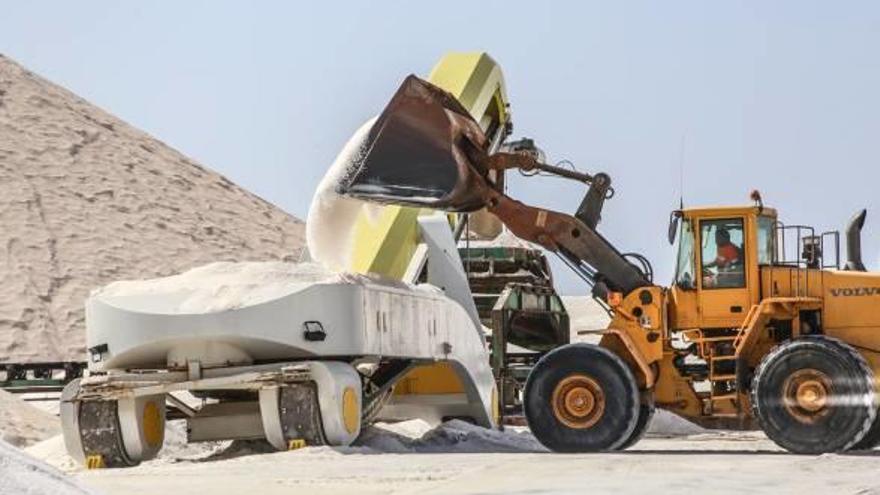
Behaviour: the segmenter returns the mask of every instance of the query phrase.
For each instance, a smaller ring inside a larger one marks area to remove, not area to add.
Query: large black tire
[[[753,413],[769,438],[782,447],[794,453],[813,454],[844,451],[859,443],[866,436],[876,417],[877,411],[874,401],[873,373],[862,356],[848,345],[838,340],[825,337],[807,337],[781,344],[768,353],[757,368],[752,382],[751,399]]]
[[[556,349],[543,357],[531,372],[527,380],[524,395],[524,413],[531,431],[544,446],[556,452],[593,452],[619,449],[631,438],[639,420],[640,408],[638,388],[632,373],[627,365],[617,356],[607,349],[587,344],[571,344]],[[580,399],[585,390],[589,390],[591,408],[577,409],[584,403]]]

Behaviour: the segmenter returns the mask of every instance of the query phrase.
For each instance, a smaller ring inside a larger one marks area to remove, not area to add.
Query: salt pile
[[[31,405],[10,393],[0,390],[0,439],[19,448],[30,445],[60,433],[60,423],[57,417]]]
[[[234,263],[228,262],[217,262],[196,268],[177,275],[156,279],[133,281],[117,281],[93,292],[92,296],[111,302],[116,301],[124,307],[127,299],[142,296],[173,294],[177,297],[166,298],[164,307],[158,308],[153,303],[153,308],[171,314],[206,313],[235,309],[267,302],[297,291],[313,283],[341,280],[345,277],[330,272],[317,263],[249,262]]]
[[[150,136],[0,55],[0,268],[0,362],[84,360],[84,302],[90,290],[116,280],[168,276],[213,261],[259,261],[298,260],[304,244],[304,223]]]
[[[709,431],[679,416],[664,410],[658,409],[648,427],[647,434],[651,436],[683,436],[703,434]]]
[[[28,455],[0,439],[0,495],[88,495],[94,493],[58,470]]]
[[[508,427],[503,431],[489,429],[458,420],[451,420],[432,429],[424,420],[416,419],[397,423],[379,423],[366,429],[352,448],[364,453],[376,452],[387,453],[501,453],[524,452],[543,452],[547,451],[527,429]]]

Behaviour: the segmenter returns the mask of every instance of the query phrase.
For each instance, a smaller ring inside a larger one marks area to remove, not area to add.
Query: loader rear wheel
[[[880,445],[880,413],[879,411],[870,428],[863,438],[853,446],[849,450],[870,450]]]
[[[813,454],[844,451],[861,442],[874,422],[877,412],[874,402],[873,373],[860,354],[843,342],[826,337],[809,337],[781,344],[765,356],[754,375],[751,401],[754,413],[768,437],[782,447],[794,453]]]
[[[592,452],[620,449],[632,437],[641,415],[637,385],[631,371],[623,361],[609,350],[589,344],[573,344],[561,347],[545,355],[529,374],[524,393],[524,412],[531,431],[544,446],[556,452]]]

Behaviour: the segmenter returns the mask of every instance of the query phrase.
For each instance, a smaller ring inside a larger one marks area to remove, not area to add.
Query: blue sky
[[[569,159],[584,171],[610,173],[619,194],[607,204],[601,231],[622,250],[643,252],[654,262],[661,284],[670,280],[674,255],[664,241],[668,211],[679,203],[679,163],[684,165],[684,197],[687,205],[746,203],[749,191],[757,187],[788,223],[814,224],[818,230],[841,229],[857,207],[869,207],[864,243],[868,266],[878,268],[880,244],[880,2],[476,2],[448,0],[430,5],[411,2],[177,2],[8,2],[0,16],[0,51],[152,134],[297,216],[304,217],[315,185],[349,135],[362,121],[379,111],[405,74],[425,74],[445,51],[487,50],[504,68],[517,136],[533,136],[553,160]],[[577,185],[546,179],[512,183],[511,191],[523,201],[572,212],[584,193]],[[579,293],[584,287],[561,266],[555,268],[563,293]]]

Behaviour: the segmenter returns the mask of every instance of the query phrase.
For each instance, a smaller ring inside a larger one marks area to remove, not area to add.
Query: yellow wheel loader
[[[486,208],[519,237],[537,243],[558,256],[592,287],[592,296],[608,310],[612,322],[601,333],[599,345],[567,344],[546,353],[531,372],[524,393],[524,414],[533,433],[547,448],[565,453],[619,450],[633,445],[643,435],[656,406],[708,427],[745,428],[757,425],[780,446],[792,452],[812,454],[870,448],[880,442],[880,424],[874,376],[880,366],[880,275],[866,272],[860,260],[859,236],[865,217],[863,212],[852,221],[847,232],[848,261],[840,267],[838,232],[815,233],[811,227],[782,224],[773,208],[765,207],[756,191],[749,206],[679,209],[670,216],[669,240],[678,244],[676,275],[671,287],[655,285],[650,262],[640,255],[620,252],[596,230],[604,203],[614,192],[607,174],[591,175],[543,163],[536,149],[521,145],[513,152],[490,153],[491,145],[478,124],[452,95],[412,75],[405,80],[371,130],[360,161],[340,184],[338,192],[369,201],[466,213]],[[507,169],[565,177],[590,186],[574,216],[523,204],[505,195],[502,176]]]

